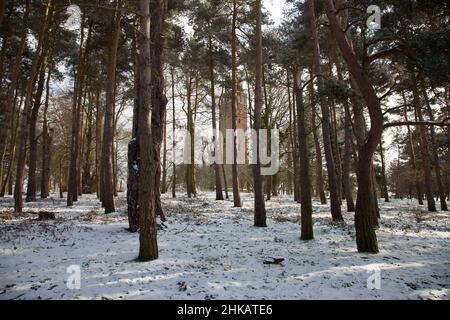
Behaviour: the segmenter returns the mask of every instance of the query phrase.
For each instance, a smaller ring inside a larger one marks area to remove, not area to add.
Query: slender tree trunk
[[[355,207],[353,197],[352,189],[350,179],[351,164],[352,156],[352,130],[350,110],[349,106],[346,101],[344,104],[345,110],[344,125],[345,143],[344,150],[343,173],[343,182],[344,190],[347,206],[347,212],[355,212]]]
[[[312,80],[309,85],[311,106],[311,113],[312,119],[311,119],[313,127],[312,132],[313,130],[313,137],[315,149],[315,158],[316,180],[316,187],[318,192],[317,196],[319,196],[322,205],[327,204],[327,200],[325,194],[324,188],[323,169],[322,152],[319,139],[317,128],[316,114],[317,110],[316,109],[316,105],[314,87],[314,83]],[[311,68],[310,72],[311,80],[314,75],[313,68]]]
[[[255,99],[254,122],[253,127],[256,132],[257,139],[256,148],[257,159],[256,164],[252,165],[254,180],[254,185],[255,199],[254,206],[255,210],[254,219],[254,227],[267,227],[266,216],[266,211],[263,191],[261,171],[261,163],[259,154],[260,150],[260,143],[259,134],[261,127],[261,111],[263,103],[262,87],[263,78],[262,29],[262,9],[261,0],[256,0],[255,5],[256,19],[255,42],[256,49],[255,94]]]
[[[154,189],[155,195],[156,214],[160,216],[162,221],[166,221],[161,202],[161,148],[164,135],[163,130],[166,112],[166,108],[168,101],[164,93],[164,79],[162,55],[164,42],[163,35],[165,27],[165,22],[167,10],[167,0],[159,0],[156,2],[151,2],[152,22],[152,27],[151,34],[152,38],[151,53],[152,75],[152,124],[153,154],[155,169],[155,185]]]
[[[440,203],[441,210],[448,211],[448,207],[446,201],[446,195],[444,186],[442,181],[441,174],[441,167],[437,148],[436,135],[434,126],[430,126],[430,134],[432,150],[436,179],[437,184],[439,193]],[[435,120],[426,89],[425,84],[424,78],[422,76],[421,83],[422,93],[424,98],[428,114],[430,121],[434,122]]]
[[[327,99],[323,94],[320,94],[320,103],[322,111],[322,130],[327,171],[330,192],[331,208],[331,214],[334,221],[344,221],[341,212],[341,197],[339,193],[340,188],[339,187],[334,158],[333,155],[330,134],[330,111]],[[319,93],[321,93],[323,89],[323,80],[319,42],[315,14],[315,7],[314,0],[309,0],[309,14],[311,22],[311,30],[313,42],[313,48],[315,71],[316,71]]]
[[[72,104],[72,124],[70,148],[70,159],[68,180],[67,187],[67,207],[73,206],[74,202],[78,201],[78,187],[77,183],[78,179],[77,165],[79,160],[78,158],[79,154],[79,138],[80,124],[81,102],[81,92],[82,92],[85,67],[84,62],[87,49],[84,48],[89,41],[91,31],[91,27],[90,25],[88,38],[86,42],[85,41],[84,29],[86,20],[84,12],[81,25],[80,45],[78,59],[78,68],[74,82],[74,94]]]
[[[13,107],[14,107],[11,119],[11,136],[9,148],[8,170],[5,177],[2,182],[0,193],[0,197],[4,197],[6,191],[7,186],[8,188],[8,194],[11,195],[12,193],[13,169],[15,161],[16,155],[16,149],[17,141],[19,130],[20,118],[21,112],[20,112],[24,97],[24,94],[21,95],[20,101],[17,107],[16,98],[13,103]]]
[[[153,161],[153,143],[151,121],[152,121],[151,92],[152,87],[151,60],[151,20],[149,0],[139,0],[140,10],[139,64],[139,84],[139,120],[138,131],[140,163],[139,172],[139,191],[140,237],[139,260],[144,261],[154,260],[158,258],[157,233],[154,183],[148,183],[154,180],[156,170]]]
[[[177,178],[176,171],[176,118],[175,97],[175,80],[174,75],[175,71],[174,68],[171,68],[171,72],[172,92],[172,122],[173,120],[172,127],[172,148],[173,158],[172,169],[173,171],[172,176],[173,174],[172,183],[172,197],[176,199],[176,185],[177,181],[176,176]]]
[[[288,176],[289,192],[295,189],[294,185],[298,174],[296,168],[297,168],[296,164],[297,154],[295,146],[294,127],[294,121],[297,121],[293,118],[293,114],[291,98],[290,72],[291,71],[287,70],[287,90],[288,96],[289,118],[289,139],[290,153],[288,167],[293,167],[294,175],[289,174]]]
[[[387,179],[386,174],[386,170],[384,153],[383,142],[381,141],[379,148],[380,152],[382,175],[383,191],[383,195],[385,199],[385,202],[390,202],[388,190]]]
[[[163,126],[163,154],[162,169],[162,173],[161,192],[162,194],[166,194],[168,189],[167,182],[167,111],[164,116]]]
[[[48,58],[44,57],[40,68],[41,68],[39,76],[38,84],[36,92],[34,99],[34,104],[31,113],[28,126],[29,134],[28,132],[29,148],[29,161],[28,178],[26,198],[26,202],[36,202],[36,180],[37,158],[38,143],[36,135],[36,129],[39,112],[41,104],[41,100],[43,92],[45,85],[45,79],[47,59]],[[46,52],[42,54],[46,56]]]
[[[115,211],[114,198],[113,175],[113,143],[114,135],[113,128],[114,96],[114,92],[116,84],[116,76],[117,52],[120,35],[120,11],[116,11],[113,18],[112,26],[113,30],[108,59],[107,72],[106,103],[104,122],[102,153],[102,176],[104,188],[103,189],[103,196],[102,196],[105,213],[111,213]],[[116,5],[118,10],[120,7],[121,0],[117,0]]]
[[[95,152],[95,176],[96,188],[97,198],[100,199],[101,195],[100,196],[101,188],[101,173],[100,175],[101,169],[101,153],[102,147],[101,149],[102,139],[102,109],[100,103],[100,96],[101,92],[100,88],[97,88],[96,93],[96,126],[95,131],[96,129]]]
[[[19,213],[22,212],[23,206],[23,200],[22,196],[23,192],[23,186],[26,152],[27,136],[28,118],[31,110],[33,90],[39,65],[40,57],[44,39],[46,33],[48,28],[48,21],[50,9],[52,2],[51,0],[47,0],[47,2],[44,17],[44,22],[38,37],[38,42],[32,62],[30,75],[27,83],[25,103],[22,113],[20,128],[17,168],[16,173],[16,180],[14,193],[15,199],[15,212]]]
[[[418,201],[419,205],[423,205],[423,196],[420,179],[419,178],[419,172],[416,161],[415,149],[414,144],[414,140],[411,129],[409,125],[407,125],[408,141],[410,149],[410,160],[413,171],[414,179],[414,184],[416,188],[417,196]],[[408,116],[408,112],[406,104],[406,98],[404,94],[405,93],[402,93],[403,99],[405,105],[404,112],[404,116],[405,122],[409,122]]]
[[[51,148],[51,137],[48,122],[48,114],[50,91],[51,67],[49,64],[46,85],[46,96],[43,115],[43,125],[42,134],[43,138],[42,147],[42,158],[41,181],[41,198],[44,199],[49,197],[50,191],[50,180]]]
[[[27,0],[23,19],[23,29],[19,46],[15,56],[14,65],[12,69],[10,86],[7,94],[6,101],[6,105],[0,109],[0,117],[2,120],[2,124],[0,127],[0,167],[3,168],[3,161],[6,148],[6,143],[8,135],[12,131],[11,120],[11,116],[14,111],[15,103],[14,103],[17,90],[21,64],[22,62],[22,56],[26,46],[27,40],[27,30],[28,20],[30,8],[30,0]],[[0,178],[2,178],[4,174],[0,174]],[[19,107],[19,115],[20,113],[20,105]],[[2,79],[0,77],[0,82]],[[11,133],[11,137],[13,136]],[[0,170],[3,173],[1,169]]]
[[[212,37],[209,33],[209,62],[211,89],[212,126],[215,148],[215,152],[217,152],[218,144],[217,122],[216,115],[216,102],[215,85],[214,62]],[[224,200],[220,175],[220,165],[216,160],[214,163],[215,182],[216,194],[216,200]]]
[[[420,149],[422,158],[422,163],[425,176],[425,193],[427,201],[428,211],[433,212],[437,211],[435,203],[433,186],[432,177],[430,156],[429,143],[427,136],[426,129],[424,126],[419,126],[420,145]],[[418,121],[423,122],[424,120],[421,107],[421,102],[419,94],[418,83],[415,75],[413,72],[412,77],[412,81],[413,87],[412,87],[414,103],[415,110]]]
[[[308,137],[305,118],[305,109],[303,101],[303,93],[300,87],[301,85],[301,72],[296,66],[294,73],[294,86],[297,109],[297,117],[299,136],[300,173],[301,188],[300,186],[301,194],[301,240],[310,240],[314,238],[313,232],[312,211],[311,186],[309,171],[309,154]]]
[[[236,32],[237,24],[237,3],[233,1],[233,10],[232,33],[232,130],[236,133],[237,117],[237,83],[237,41]],[[237,136],[235,134],[233,140],[233,158],[232,171],[233,197],[234,207],[242,207],[242,202],[240,197],[239,188],[239,183],[237,161]]]
[[[134,26],[135,31],[133,40],[134,60],[134,105],[133,112],[132,135],[132,139],[128,145],[128,168],[127,191],[127,210],[129,226],[128,231],[133,232],[137,232],[139,228],[139,222],[140,218],[139,213],[139,170],[140,166],[139,153],[140,155],[138,134],[140,103],[139,101],[140,97],[140,73],[139,56],[138,54],[139,50],[138,46],[139,36],[137,29],[138,29],[138,24],[137,20]]]

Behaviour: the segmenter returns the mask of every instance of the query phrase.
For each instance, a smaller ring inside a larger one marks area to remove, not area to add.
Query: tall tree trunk
[[[254,121],[253,127],[256,132],[257,139],[256,148],[257,159],[256,164],[252,165],[254,180],[254,189],[255,197],[254,206],[255,210],[254,215],[254,227],[267,227],[266,216],[266,211],[263,190],[262,186],[261,165],[259,153],[260,151],[260,143],[259,134],[261,127],[261,111],[263,103],[262,87],[263,78],[262,29],[262,11],[261,0],[256,0],[255,5],[256,19],[255,42],[256,53],[255,90],[255,98]]]
[[[211,33],[209,33],[208,42],[209,40],[209,66],[211,89],[211,97],[212,127],[215,147],[214,152],[217,152],[218,144],[218,139],[216,109],[216,100],[215,85],[214,62],[214,56],[212,38]],[[220,165],[216,160],[214,163],[215,182],[216,194],[216,200],[224,200],[220,175]],[[208,28],[211,28],[210,24]],[[216,154],[213,155],[216,156]]]
[[[119,10],[117,10],[113,17],[112,24],[113,31],[112,34],[108,59],[107,72],[106,97],[106,102],[103,133],[102,156],[102,164],[103,194],[102,198],[104,207],[107,214],[115,211],[114,198],[113,175],[113,141],[114,137],[113,126],[114,101],[115,99],[114,94],[116,83],[116,69],[118,44],[120,36],[120,30],[121,14]],[[120,9],[121,5],[121,0],[117,0],[116,5],[116,9]]]
[[[232,96],[232,128],[234,132],[233,145],[233,154],[232,175],[233,193],[233,197],[234,207],[242,207],[242,202],[240,197],[239,186],[238,170],[237,163],[237,138],[236,134],[237,116],[237,74],[237,39],[236,35],[237,21],[237,3],[233,1],[232,36]]]
[[[13,104],[13,111],[11,119],[11,135],[8,156],[9,154],[8,165],[8,170],[5,177],[2,182],[0,193],[0,197],[4,197],[6,190],[8,186],[8,194],[11,195],[12,193],[13,169],[15,161],[16,155],[16,149],[17,141],[19,130],[20,118],[21,112],[20,112],[24,97],[24,93],[22,93],[19,103],[17,107],[16,99],[14,99]]]
[[[43,124],[42,135],[43,139],[42,146],[42,158],[41,181],[41,198],[44,199],[49,197],[50,191],[50,175],[51,153],[51,137],[48,122],[48,114],[50,91],[50,84],[51,74],[52,70],[49,64],[46,85],[46,97],[44,106],[43,117]]]
[[[28,118],[31,110],[33,90],[35,84],[37,73],[39,66],[40,57],[45,35],[48,30],[48,22],[50,9],[52,5],[52,0],[47,0],[47,1],[42,28],[38,36],[38,42],[32,62],[30,75],[27,82],[26,89],[25,105],[24,106],[21,119],[18,152],[18,157],[16,175],[16,180],[14,193],[15,201],[15,212],[22,212],[23,206],[23,200],[22,196],[23,192],[23,185],[26,153]]]
[[[300,177],[301,185],[300,189],[301,195],[301,240],[310,240],[314,238],[313,232],[312,211],[311,186],[309,171],[309,154],[308,137],[305,118],[305,109],[303,99],[303,93],[300,87],[301,85],[301,72],[296,66],[294,73],[294,86],[297,109],[297,117],[299,136],[300,173]]]
[[[194,145],[195,135],[194,120],[192,106],[192,76],[188,74],[187,79],[187,119],[188,117],[187,125],[187,130],[189,131],[191,140],[190,143],[190,157],[191,163],[186,166],[186,180],[187,194],[189,198],[195,197],[195,190],[196,188],[193,177],[195,174],[195,143]]]
[[[289,141],[290,153],[288,167],[293,167],[293,171],[294,175],[288,174],[289,193],[295,189],[294,185],[296,181],[298,173],[296,169],[297,168],[296,164],[297,154],[295,146],[296,137],[293,135],[295,134],[294,129],[294,122],[297,120],[293,118],[293,114],[291,96],[290,73],[289,68],[287,71],[287,84],[286,82],[288,96],[289,118]],[[295,197],[295,190],[294,195]]]
[[[166,108],[168,101],[164,93],[164,82],[163,63],[162,58],[164,42],[163,36],[165,27],[165,22],[167,10],[167,0],[159,0],[156,2],[151,2],[152,22],[152,28],[151,33],[152,39],[151,53],[152,75],[152,125],[153,151],[154,164],[156,172],[154,181],[155,185],[154,189],[155,195],[156,214],[160,216],[163,222],[165,218],[161,202],[161,149],[163,138],[163,133],[164,121],[166,113]]]
[[[139,168],[139,191],[140,237],[139,260],[144,261],[156,260],[158,257],[157,233],[154,183],[148,183],[154,180],[156,170],[153,161],[153,147],[152,128],[151,124],[152,120],[152,111],[151,102],[152,98],[151,45],[151,20],[149,0],[139,0],[140,12],[139,62],[139,120],[138,130],[140,167]]]
[[[172,151],[173,155],[172,172],[173,170],[172,176],[173,174],[172,181],[172,197],[176,199],[176,185],[177,181],[176,176],[176,118],[175,97],[175,80],[174,75],[175,71],[173,67],[171,69],[172,95],[172,122],[173,120],[172,127]]]
[[[166,194],[168,189],[167,182],[167,111],[164,116],[163,127],[163,154],[162,169],[162,173],[161,192],[162,194]]]
[[[139,154],[140,154],[139,147],[139,139],[138,134],[140,103],[139,101],[140,97],[140,71],[139,58],[138,51],[139,53],[138,43],[139,39],[138,28],[138,21],[136,21],[134,25],[133,51],[134,57],[134,103],[132,129],[132,139],[128,145],[128,168],[127,191],[127,210],[129,226],[128,231],[133,232],[137,232],[139,228],[139,169],[140,165]]]
[[[327,99],[322,93],[323,87],[323,80],[319,41],[315,15],[315,7],[314,0],[309,0],[309,6],[310,26],[312,35],[313,45],[314,64],[317,77],[317,82],[320,95],[320,102],[322,113],[322,129],[325,155],[330,193],[331,207],[331,214],[334,221],[344,221],[341,212],[341,197],[339,193],[340,188],[339,188],[332,148],[330,134],[330,111]]]
[[[421,186],[421,182],[418,178],[419,172],[417,165],[415,152],[414,141],[414,140],[411,129],[409,125],[405,126],[407,127],[408,142],[410,149],[410,162],[413,170],[414,180],[414,184],[416,189],[417,197],[419,205],[423,205],[423,195]],[[409,122],[408,115],[408,110],[406,105],[407,101],[404,93],[402,91],[403,101],[405,105],[404,110],[404,116],[405,122]]]
[[[80,47],[78,57],[78,66],[74,81],[74,94],[72,104],[72,114],[70,152],[70,159],[68,180],[67,189],[67,207],[73,206],[74,202],[78,201],[78,176],[77,167],[79,159],[79,134],[80,128],[81,98],[85,68],[85,57],[87,49],[87,44],[89,41],[91,30],[91,26],[90,24],[88,39],[85,41],[84,29],[86,20],[84,12],[81,24]]]
[[[430,134],[432,150],[436,179],[437,184],[439,193],[440,203],[441,210],[448,211],[448,207],[446,201],[446,195],[444,186],[442,182],[441,173],[441,168],[437,146],[435,128],[434,126],[430,126]],[[435,120],[426,89],[424,79],[422,75],[421,82],[421,86],[422,92],[430,121],[434,122]]]
[[[385,158],[384,153],[383,142],[382,140],[379,147],[380,153],[381,165],[382,173],[381,171],[382,177],[383,191],[383,195],[385,199],[385,202],[390,202],[388,190],[387,180],[386,173]]]
[[[324,188],[323,169],[322,152],[319,139],[317,127],[316,116],[316,104],[314,88],[314,83],[312,80],[309,85],[310,96],[311,106],[312,125],[313,137],[315,149],[315,158],[316,180],[316,187],[318,192],[317,196],[319,196],[322,205],[327,204],[327,200],[325,194]],[[311,79],[314,75],[313,66],[312,66],[310,71]]]
[[[26,202],[36,202],[36,179],[37,159],[37,155],[38,143],[36,135],[36,129],[39,112],[41,105],[41,100],[43,93],[45,85],[45,79],[47,63],[47,52],[44,52],[42,62],[40,68],[38,84],[36,92],[34,99],[34,103],[33,107],[31,111],[28,128],[29,132],[28,134],[29,146],[29,161],[28,178],[26,198]],[[48,39],[45,40],[47,43]],[[43,50],[46,51],[45,47]]]
[[[96,92],[96,126],[95,131],[96,129],[95,150],[95,178],[97,198],[100,199],[100,184],[101,184],[100,180],[101,174],[100,175],[101,167],[101,160],[102,128],[102,110],[100,102],[100,97],[101,89],[97,87]]]
[[[358,166],[358,191],[355,215],[355,223],[357,247],[359,252],[363,252],[378,253],[378,244],[373,222],[375,203],[373,196],[371,178],[373,162],[373,156],[381,140],[383,128],[383,116],[381,108],[380,101],[377,96],[368,76],[359,63],[351,47],[347,41],[346,35],[341,28],[336,16],[336,10],[334,6],[333,0],[325,0],[326,14],[330,24],[330,29],[336,40],[354,82],[356,83],[368,109],[371,122],[371,129],[363,144],[359,145]]]
[[[350,179],[351,164],[352,156],[352,130],[350,110],[347,100],[344,104],[345,111],[344,122],[344,127],[345,143],[344,150],[343,173],[343,184],[346,201],[347,207],[347,212],[355,212],[355,207],[353,197],[352,189]]]
[[[429,144],[427,136],[426,127],[422,126],[419,126],[420,148],[422,159],[422,163],[425,176],[425,193],[427,201],[428,211],[433,212],[437,211],[435,203],[431,167]],[[424,120],[422,112],[421,102],[419,93],[418,82],[415,74],[412,72],[412,87],[414,104],[416,115],[418,121],[423,122]]]
[[[26,46],[27,40],[27,30],[28,20],[30,8],[30,0],[27,0],[23,19],[23,29],[19,46],[15,56],[14,66],[13,66],[11,74],[11,80],[9,88],[6,99],[6,106],[0,109],[0,117],[2,120],[2,124],[0,127],[0,167],[3,168],[3,161],[6,148],[7,137],[10,132],[12,133],[11,116],[14,111],[15,107],[14,103],[17,90],[21,64],[22,62],[22,56]],[[0,178],[2,178],[4,174],[0,174]],[[20,113],[20,105],[19,107],[19,115]],[[2,79],[0,77],[0,82]],[[13,135],[11,133],[11,138]],[[2,172],[1,168],[0,172]]]

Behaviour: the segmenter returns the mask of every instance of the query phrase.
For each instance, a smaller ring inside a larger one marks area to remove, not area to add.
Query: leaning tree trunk
[[[297,116],[299,140],[300,170],[300,178],[301,184],[300,188],[301,196],[301,240],[310,240],[314,238],[313,232],[312,211],[311,186],[309,171],[309,154],[308,137],[305,118],[305,108],[303,100],[303,94],[300,87],[301,83],[301,73],[299,69],[295,67],[294,76],[294,86],[297,109]]]
[[[113,173],[113,153],[113,138],[114,134],[113,129],[114,95],[116,80],[115,82],[116,74],[117,54],[118,44],[120,36],[120,12],[116,11],[114,15],[112,27],[113,27],[113,31],[111,40],[111,44],[109,52],[107,70],[106,102],[104,121],[102,162],[103,195],[102,197],[104,209],[107,214],[115,211],[114,198]],[[119,9],[121,0],[118,0],[116,4],[118,10]]]
[[[317,77],[317,81],[319,92],[321,109],[322,111],[322,130],[326,163],[330,193],[331,209],[331,214],[334,221],[343,221],[341,210],[341,196],[339,192],[338,178],[336,172],[335,161],[332,149],[330,127],[330,111],[328,102],[326,98],[322,93],[324,85],[323,82],[322,67],[318,34],[315,15],[315,7],[314,0],[308,0],[309,6],[310,26],[313,42],[313,46],[314,64]]]
[[[152,88],[151,75],[151,21],[149,0],[139,0],[140,12],[139,60],[139,123],[138,127],[139,151],[140,164],[139,169],[139,198],[140,234],[139,261],[146,261],[158,259],[157,231],[156,220],[154,183],[148,183],[154,180],[156,170],[153,161],[153,143],[151,121],[152,121],[151,92]],[[158,8],[160,1],[162,0],[158,0]]]
[[[266,213],[263,190],[262,186],[261,165],[259,153],[260,149],[260,143],[259,134],[261,127],[261,112],[263,101],[262,91],[263,71],[262,37],[262,17],[261,0],[256,0],[255,6],[256,18],[256,30],[255,34],[256,56],[255,99],[254,122],[253,127],[256,132],[256,150],[257,158],[256,164],[252,165],[254,180],[254,191],[255,195],[254,210],[255,208],[254,217],[254,223],[255,227],[267,227],[266,218]]]
[[[373,224],[373,216],[376,216],[375,207],[375,200],[373,194],[371,179],[373,162],[373,156],[381,140],[383,129],[383,114],[381,108],[380,102],[370,81],[369,77],[360,64],[348,42],[344,32],[341,28],[336,16],[336,10],[334,6],[333,0],[325,0],[326,13],[330,25],[330,29],[336,40],[349,71],[361,94],[367,106],[371,123],[371,127],[364,143],[359,146],[358,167],[357,166],[358,176],[358,191],[355,215],[355,223],[357,247],[359,252],[363,252],[378,253],[379,250],[375,230]]]

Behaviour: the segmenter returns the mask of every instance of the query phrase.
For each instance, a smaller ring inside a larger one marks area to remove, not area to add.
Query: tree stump
[[[38,212],[38,220],[55,220],[55,216],[54,212],[50,212],[42,211],[40,212]]]

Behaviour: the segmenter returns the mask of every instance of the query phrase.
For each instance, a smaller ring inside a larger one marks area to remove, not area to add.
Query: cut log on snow
[[[40,211],[42,212],[38,212],[38,220],[54,220],[56,219],[55,214],[56,213],[52,212]]]

